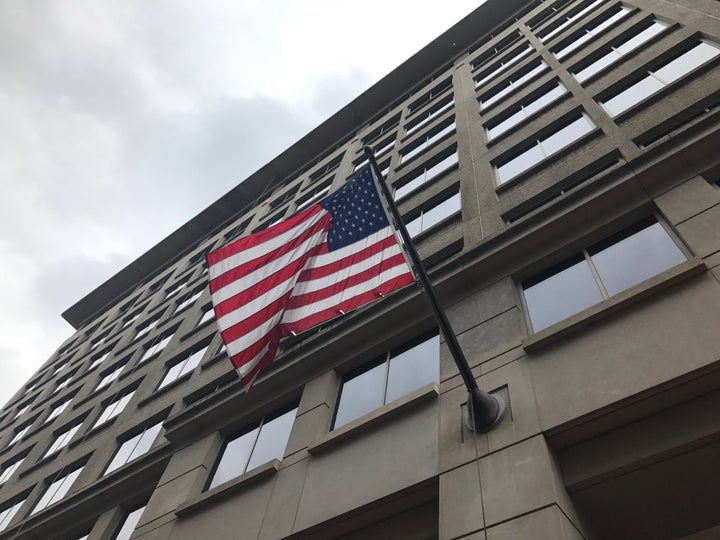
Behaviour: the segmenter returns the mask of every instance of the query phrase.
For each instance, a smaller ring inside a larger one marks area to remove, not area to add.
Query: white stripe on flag
[[[376,276],[364,282],[345,289],[339,293],[320,301],[302,306],[294,309],[286,310],[283,316],[282,323],[294,323],[312,314],[332,307],[361,294],[377,288],[383,283],[397,277],[409,272],[406,264],[403,260],[403,263],[387,270]],[[332,282],[332,276],[327,279]]]
[[[353,255],[365,248],[369,247],[385,239],[390,236],[395,236],[391,227],[386,227],[370,235],[342,248],[326,253],[317,256],[311,259],[308,264],[308,268],[313,268],[323,266],[334,263]]]
[[[310,250],[325,241],[326,231],[320,231],[295,248],[280,257],[258,268],[254,271],[236,280],[217,290],[213,294],[213,300],[216,305],[252,287],[261,281],[283,269],[305,255]]]
[[[298,282],[291,296],[297,296],[322,289],[339,281],[343,281],[370,268],[395,255],[401,253],[399,246],[394,244],[382,251],[362,260],[357,263],[341,269],[330,275],[311,280]]]
[[[221,260],[209,267],[209,278],[211,280],[239,266],[280,248],[313,226],[329,212],[324,209],[309,219],[301,222],[296,226],[262,243],[255,245]]]
[[[248,362],[244,364],[237,368],[237,370],[241,378],[242,378],[255,368],[262,358],[268,352],[269,348],[269,343],[252,359]]]

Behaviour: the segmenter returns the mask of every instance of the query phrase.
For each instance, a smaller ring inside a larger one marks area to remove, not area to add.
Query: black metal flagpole
[[[471,369],[448,320],[435,295],[432,285],[396,206],[393,198],[376,161],[374,155],[374,149],[369,145],[364,147],[364,151],[371,165],[385,201],[385,205],[395,226],[402,238],[407,256],[409,257],[416,277],[423,290],[426,299],[432,311],[469,393],[468,398],[468,407],[474,430],[478,432],[488,431],[497,423],[501,416],[504,408],[495,397],[480,389],[472,373]]]

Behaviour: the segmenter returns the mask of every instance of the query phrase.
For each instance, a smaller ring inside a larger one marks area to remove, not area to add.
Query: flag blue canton
[[[374,182],[370,164],[361,169],[341,188],[323,200],[319,204],[333,215],[327,237],[328,249],[332,251],[347,246],[388,226],[389,222],[382,207],[378,192]]]

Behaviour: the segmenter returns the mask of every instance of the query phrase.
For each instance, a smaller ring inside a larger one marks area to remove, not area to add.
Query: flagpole
[[[388,211],[396,229],[401,235],[406,253],[409,258],[416,276],[442,333],[468,391],[468,409],[472,428],[477,432],[490,431],[499,420],[505,407],[495,397],[480,389],[448,319],[440,306],[431,283],[398,210],[396,205],[375,158],[373,146],[365,145],[364,151],[373,170],[376,181],[385,200],[385,206]]]

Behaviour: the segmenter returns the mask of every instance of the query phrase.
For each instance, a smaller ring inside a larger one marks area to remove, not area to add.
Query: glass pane
[[[583,260],[525,289],[524,294],[534,332],[539,331],[578,312],[599,302],[603,299],[599,288],[586,261]]]
[[[115,537],[115,540],[128,540],[132,534],[136,527],[141,517],[145,507],[142,507],[130,513],[127,517],[123,523],[122,527],[118,533]]]
[[[254,468],[273,459],[282,459],[297,411],[297,408],[290,411],[262,425],[259,436],[248,465],[247,470]]]
[[[516,112],[512,115],[495,126],[488,129],[488,139],[492,139],[503,133],[514,126],[523,121],[526,117],[525,112],[521,109]]]
[[[422,224],[422,216],[418,216],[406,224],[406,228],[410,236],[413,237],[420,233],[422,230],[421,226]]]
[[[651,39],[651,38],[664,30],[667,26],[666,24],[655,21],[652,25],[633,37],[621,44],[616,49],[621,55],[625,55]]]
[[[429,181],[442,172],[454,165],[458,163],[458,158],[457,153],[453,153],[436,164],[427,169],[425,176],[427,182]]]
[[[430,382],[437,382],[439,378],[439,351],[440,341],[437,335],[391,358],[390,362],[385,403],[393,401]]]
[[[339,400],[339,404],[335,419],[334,428],[339,427],[381,406],[384,390],[384,383],[386,364],[383,363],[347,381],[343,384]]]
[[[547,156],[549,156],[561,150],[580,138],[584,135],[592,130],[592,124],[583,116],[544,139],[540,143]]]
[[[647,76],[607,101],[602,103],[610,115],[614,117],[638,103],[663,87],[662,83],[652,76]]]
[[[644,229],[591,256],[593,262],[607,291],[611,295],[618,293],[686,260],[684,255],[658,222]]]
[[[162,427],[162,423],[159,423],[146,429],[144,433],[141,435],[137,445],[133,450],[127,461],[133,460],[141,456],[150,450],[151,446],[155,442]]]
[[[398,187],[395,192],[394,199],[398,200],[405,196],[422,185],[425,180],[425,176],[424,171],[419,176],[411,180],[407,183],[402,186]]]
[[[529,116],[542,109],[554,101],[565,93],[565,89],[562,85],[558,85],[528,104],[524,108],[525,114]]]
[[[199,364],[207,349],[206,347],[192,354],[183,365],[181,370],[180,375],[183,375],[195,369]]]
[[[422,231],[426,230],[448,217],[459,211],[461,207],[460,194],[456,192],[456,194],[424,212],[422,219]]]
[[[609,66],[620,60],[620,55],[614,51],[609,51],[609,52],[595,61],[584,69],[582,69],[575,74],[575,78],[580,82],[584,82],[597,73]]]
[[[532,147],[503,165],[498,166],[498,176],[501,184],[511,179],[520,174],[542,160],[545,156],[537,143]]]
[[[170,368],[165,376],[161,382],[158,388],[162,388],[168,384],[176,380],[180,375],[183,363],[182,362],[174,365]]]
[[[245,472],[247,463],[258,433],[259,427],[228,442],[210,484],[209,489],[214,487],[242,474]]]
[[[702,42],[695,47],[674,60],[670,62],[663,67],[654,72],[661,80],[668,84],[684,76],[691,71],[720,54],[720,49],[712,46],[704,42]]]
[[[133,451],[137,445],[141,437],[141,434],[138,435],[127,441],[122,444],[105,472],[107,474],[124,465],[128,461],[129,461]]]

